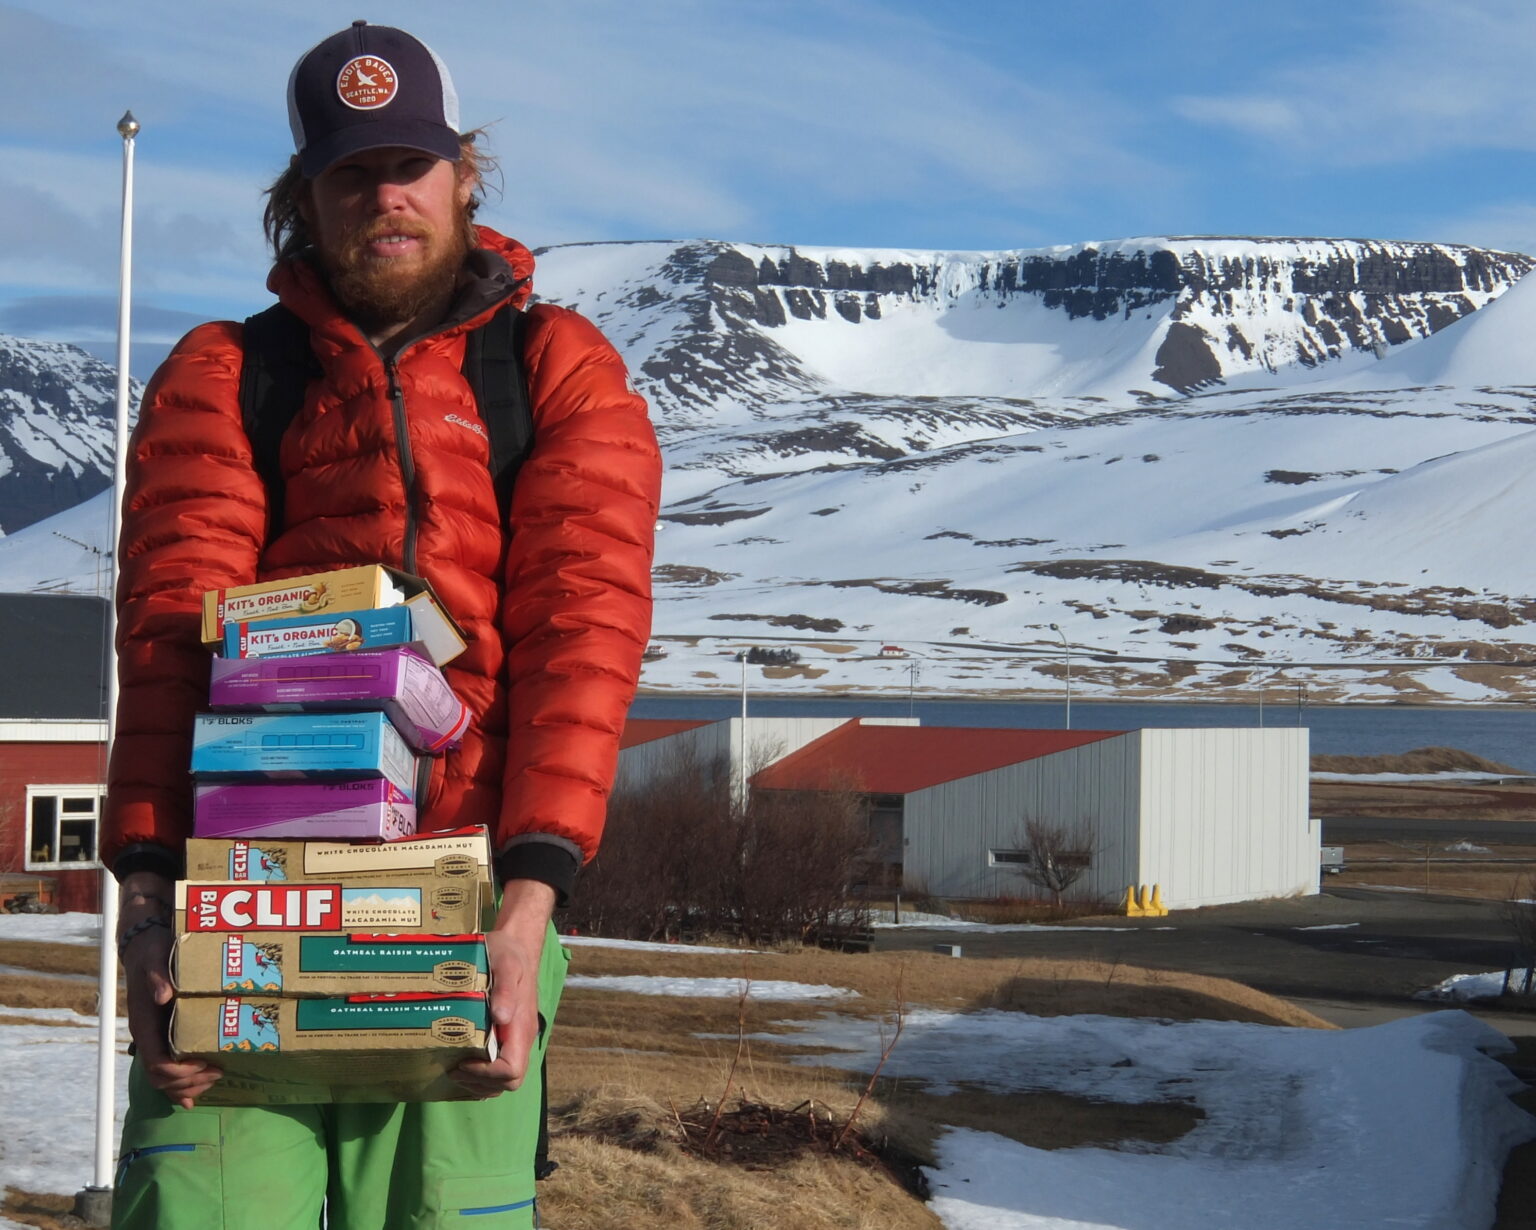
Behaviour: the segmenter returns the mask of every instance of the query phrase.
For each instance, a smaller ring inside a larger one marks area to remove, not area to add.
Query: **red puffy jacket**
[[[530,307],[524,352],[535,440],[516,482],[509,529],[503,535],[489,468],[487,436],[461,368],[466,335],[509,299],[520,305],[530,294],[533,257],[524,246],[481,227],[482,248],[468,262],[474,277],[443,325],[386,360],[338,310],[316,269],[302,260],[275,268],[268,286],[311,327],[311,343],[323,370],[281,444],[285,521],[266,542],[266,501],[240,411],[241,326],[226,321],[201,326],[181,341],[150,382],[131,443],[121,537],[118,636],[120,695],[102,850],[119,875],[148,860],[177,854],[191,826],[191,716],[206,704],[209,651],[199,643],[200,595],[206,590],[365,563],[381,562],[425,576],[468,634],[469,649],[444,672],[476,718],[462,747],[436,762],[418,822],[425,831],[482,823],[492,827],[503,875],[529,874],[566,888],[578,864],[596,851],[625,712],[634,692],[650,621],[649,569],[660,482],[659,458],[643,400],[631,390],[622,360],[592,324],[573,312],[544,304]]]

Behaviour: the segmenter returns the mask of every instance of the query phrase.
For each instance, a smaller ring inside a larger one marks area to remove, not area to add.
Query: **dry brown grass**
[[[11,1221],[21,1225],[35,1227],[39,1230],[79,1230],[87,1224],[72,1215],[73,1197],[33,1192],[7,1185],[0,1203],[0,1213]]]
[[[908,953],[844,954],[814,950],[721,955],[582,947],[573,952],[573,969],[582,974],[660,974],[828,984],[858,991],[851,1001],[786,1003],[635,995],[581,988],[567,990],[551,1045],[552,1152],[561,1168],[540,1186],[540,1204],[548,1223],[562,1230],[625,1230],[660,1225],[686,1230],[933,1230],[939,1222],[898,1179],[932,1157],[932,1142],[945,1126],[970,1126],[1045,1148],[1177,1139],[1199,1121],[1199,1110],[1179,1102],[1124,1107],[1045,1093],[1000,1095],[977,1086],[938,1096],[911,1079],[878,1081],[856,1124],[868,1149],[851,1137],[842,1152],[828,1153],[831,1130],[852,1115],[868,1075],[838,1068],[839,1056],[795,1041],[792,1023],[832,1010],[864,1019],[876,1041],[898,1007],[1021,1010],[1040,1015],[1079,1013],[1229,1020],[1326,1028],[1325,1023],[1292,1005],[1227,980],[1083,961],[977,960]],[[727,1112],[744,1105],[817,1114],[816,1147],[775,1165],[722,1144],[709,1158],[690,1154],[686,1120],[703,1123],[722,1098]],[[54,977],[0,976],[0,1022],[26,1022],[28,1008],[63,1007],[92,1012],[95,987]],[[68,1230],[68,1198],[10,1192],[3,1208],[7,1218],[47,1230]],[[55,971],[94,955],[68,945],[37,945],[28,959]],[[783,1042],[753,1041],[753,1034],[782,1034]],[[21,964],[1,946],[0,963]]]
[[[33,941],[0,940],[0,964],[55,974],[78,974],[94,976],[98,970],[97,948],[83,945]]]
[[[1525,772],[1460,749],[1437,746],[1416,749],[1400,754],[1368,756],[1314,755],[1310,757],[1310,768],[1317,772],[1373,774],[1378,773],[1420,774],[1446,772],[1482,772],[1517,775]]]

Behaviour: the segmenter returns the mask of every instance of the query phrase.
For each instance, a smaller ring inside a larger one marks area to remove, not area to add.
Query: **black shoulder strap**
[[[252,447],[254,468],[266,487],[268,507],[268,540],[280,532],[284,523],[283,506],[284,487],[279,463],[281,442],[286,429],[302,408],[308,381],[320,372],[310,346],[308,325],[285,307],[278,303],[244,321],[243,362],[240,386],[241,417]]]
[[[468,334],[462,370],[475,398],[489,437],[493,483],[504,526],[510,509],[512,491],[519,469],[532,447],[533,427],[527,379],[522,359],[527,329],[527,314],[509,305],[504,305],[486,325]]]

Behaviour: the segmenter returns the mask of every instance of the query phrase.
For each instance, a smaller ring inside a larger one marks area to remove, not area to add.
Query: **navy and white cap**
[[[360,21],[314,46],[299,59],[290,76],[287,95],[290,124],[303,176],[313,178],[339,159],[369,149],[392,147],[414,148],[454,162],[460,158],[458,98],[445,64],[426,44],[400,29]]]

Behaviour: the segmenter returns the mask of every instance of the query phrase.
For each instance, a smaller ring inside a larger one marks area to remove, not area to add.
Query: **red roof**
[[[875,794],[903,794],[1128,733],[1123,731],[1084,731],[866,725],[852,720],[760,771],[751,779],[754,786],[765,789],[852,789]]]
[[[626,721],[621,735],[620,750],[636,746],[711,724],[708,720],[650,719],[629,717]]]

